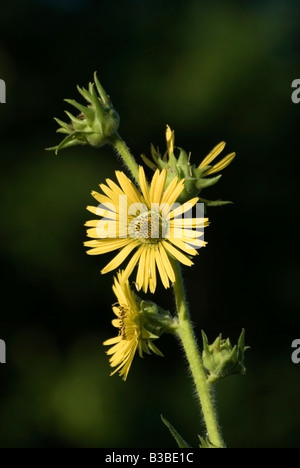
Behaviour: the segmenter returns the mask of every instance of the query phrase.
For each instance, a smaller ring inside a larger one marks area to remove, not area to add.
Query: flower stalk
[[[126,144],[119,134],[120,133],[115,133],[109,137],[108,142],[113,146],[116,151],[121,157],[124,163],[127,167],[130,172],[137,183],[139,184],[139,167],[134,157],[129,150]]]
[[[214,448],[225,448],[225,446],[217,419],[216,410],[213,403],[211,388],[207,381],[207,377],[198,348],[190,318],[189,308],[186,299],[183,280],[178,262],[174,262],[175,281],[173,285],[179,322],[177,334],[183,346],[190,368],[196,388],[200,403],[207,431],[209,441]]]

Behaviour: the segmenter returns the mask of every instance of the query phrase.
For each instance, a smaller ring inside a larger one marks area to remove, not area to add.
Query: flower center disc
[[[129,226],[129,233],[130,237],[140,240],[145,243],[150,243],[154,244],[159,242],[163,238],[165,238],[168,230],[168,224],[166,220],[158,213],[154,211],[148,211],[140,214],[133,220],[131,222]]]

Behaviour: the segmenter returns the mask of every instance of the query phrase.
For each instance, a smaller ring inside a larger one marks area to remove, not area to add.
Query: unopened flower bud
[[[88,103],[87,107],[71,99],[64,100],[75,107],[80,113],[76,116],[67,111],[65,111],[70,120],[68,123],[62,121],[56,118],[55,119],[60,126],[57,132],[67,135],[59,145],[47,149],[54,150],[56,154],[60,150],[71,146],[88,144],[95,147],[100,147],[106,144],[113,135],[117,132],[119,125],[119,115],[113,107],[109,97],[101,85],[95,72],[94,77],[94,83],[89,83],[88,89],[77,87],[78,91]]]
[[[246,370],[244,363],[244,352],[250,347],[245,347],[245,330],[243,329],[238,341],[238,344],[233,347],[231,344],[229,339],[223,340],[221,334],[210,346],[206,335],[202,330],[203,344],[203,351],[202,355],[203,363],[208,375],[207,379],[209,383],[213,383],[229,375],[236,374],[245,374]]]

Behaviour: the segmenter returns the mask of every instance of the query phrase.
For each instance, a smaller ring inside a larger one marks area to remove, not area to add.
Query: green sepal
[[[64,130],[68,133],[70,132],[71,128],[70,124],[68,124],[64,122],[57,118],[54,118],[54,120],[62,127],[58,129],[57,132],[62,132],[60,131]]]
[[[149,300],[145,300],[141,299],[136,295],[136,299],[139,303],[140,310],[143,317],[143,324],[153,339],[160,337],[164,333],[169,333],[173,334],[177,332],[178,326],[178,319],[172,316],[170,312],[163,309],[155,303]]]
[[[85,142],[80,140],[80,136],[75,134],[70,134],[58,145],[54,147],[50,147],[45,149],[48,151],[55,151],[55,154],[57,154],[60,149],[66,148],[78,145],[83,145],[88,144]]]
[[[229,204],[233,204],[233,202],[231,201],[215,200],[217,201],[208,200],[201,197],[199,197],[199,202],[201,202],[205,204],[207,206],[215,207],[216,206],[223,206]]]
[[[152,169],[154,172],[157,168],[153,162],[143,154],[142,153],[141,157],[146,165],[151,169]]]

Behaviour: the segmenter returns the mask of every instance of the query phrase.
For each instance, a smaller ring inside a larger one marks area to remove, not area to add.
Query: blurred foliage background
[[[60,142],[53,116],[63,118],[64,98],[79,98],[75,84],[87,86],[95,70],[121,116],[120,132],[134,154],[150,153],[150,142],[165,149],[164,134],[166,122],[176,131],[176,143],[192,153],[192,161],[199,161],[221,140],[227,141],[227,152],[236,151],[238,158],[224,171],[222,180],[203,196],[233,200],[234,205],[209,210],[211,225],[206,231],[207,248],[201,251],[194,267],[184,271],[192,313],[198,336],[202,327],[212,341],[220,332],[236,341],[242,327],[246,327],[248,375],[232,377],[218,385],[216,394],[224,437],[230,447],[300,447],[299,366],[291,363],[291,342],[300,336],[299,309],[300,304],[299,235],[299,137],[300,107],[291,102],[291,82],[299,76],[299,2],[288,0],[233,1],[165,0],[115,0],[111,1],[75,0],[2,0],[0,10],[0,78],[7,82],[7,103],[0,106],[1,202],[0,232],[1,292],[0,337],[7,342],[7,365],[0,365],[0,446],[10,447],[175,447],[175,443],[160,420],[161,412],[195,447],[201,427],[191,380],[179,349],[173,337],[162,337],[159,345],[166,357],[135,358],[127,383],[111,376],[102,341],[115,333],[111,325],[112,275],[100,276],[100,269],[111,257],[88,257],[84,250],[86,205],[92,202],[90,192],[120,167],[110,147],[99,150],[83,147],[66,150],[56,156],[43,149]],[[156,300],[166,307],[173,307],[172,293],[160,289]]]

